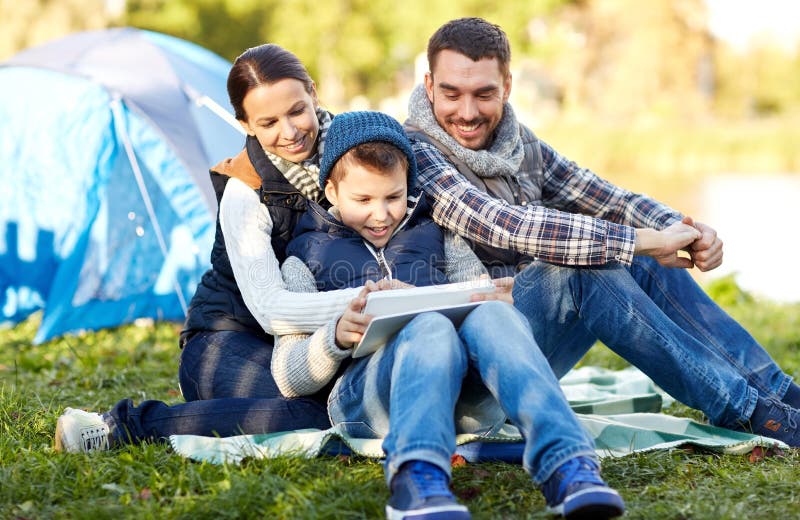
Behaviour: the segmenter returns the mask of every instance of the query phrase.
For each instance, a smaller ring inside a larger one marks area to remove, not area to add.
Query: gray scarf
[[[294,163],[284,159],[265,150],[267,156],[273,164],[284,176],[294,186],[307,198],[319,202],[322,193],[319,184],[319,163],[323,152],[326,135],[332,120],[331,114],[323,109],[317,109],[316,113],[319,121],[319,134],[317,138],[317,148],[314,154],[300,163]]]
[[[409,122],[444,145],[452,151],[454,155],[468,165],[473,172],[481,177],[494,177],[505,174],[510,175],[518,172],[524,156],[523,146],[519,131],[519,126],[512,108],[507,102],[504,106],[503,115],[500,122],[495,131],[495,135],[488,149],[478,150],[471,150],[462,146],[441,128],[434,116],[432,106],[427,96],[424,85],[420,84],[413,90],[409,100]]]

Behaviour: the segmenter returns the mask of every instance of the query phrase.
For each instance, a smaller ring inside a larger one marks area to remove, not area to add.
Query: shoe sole
[[[64,416],[62,415],[57,422],[55,434],[55,444],[54,448],[56,452],[62,452],[66,451],[64,442],[62,438],[63,434],[64,424],[63,425]]]
[[[605,487],[584,489],[578,493],[569,496],[558,506],[547,508],[550,512],[561,515],[568,520],[587,520],[615,518],[622,515],[625,510],[622,498],[612,489]]]
[[[386,516],[387,520],[470,520],[471,516],[466,507],[462,506],[453,507],[453,505],[433,507],[429,507],[418,510],[397,510],[388,505],[386,507]]]

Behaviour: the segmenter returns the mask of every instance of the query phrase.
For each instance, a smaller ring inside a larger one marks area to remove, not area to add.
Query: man
[[[714,229],[649,198],[615,186],[571,162],[518,123],[508,102],[512,84],[509,43],[502,29],[479,18],[463,18],[446,23],[431,38],[428,45],[429,72],[411,96],[406,131],[414,138],[420,184],[431,201],[434,221],[470,240],[476,252],[495,275],[515,274],[514,304],[527,316],[537,340],[558,377],[564,375],[598,339],[641,370],[679,401],[703,411],[713,424],[779,439],[792,446],[800,446],[800,389],[755,340],[708,297],[685,270],[694,266],[705,272],[721,265],[724,248]],[[677,253],[686,249],[688,258]]]

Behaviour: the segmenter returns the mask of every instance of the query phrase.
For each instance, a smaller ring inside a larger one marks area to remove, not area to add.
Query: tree
[[[24,48],[37,45],[77,31],[106,28],[113,16],[107,9],[104,0],[61,0],[56,2],[44,0],[27,0],[23,2],[16,0],[0,0],[0,18],[3,22],[3,31],[0,31],[0,60],[4,60]]]

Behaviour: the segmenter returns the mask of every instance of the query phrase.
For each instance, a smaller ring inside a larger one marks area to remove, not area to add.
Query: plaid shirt
[[[613,262],[632,263],[635,241],[635,228],[650,228],[661,229],[681,219],[681,214],[650,198],[617,187],[562,156],[546,143],[539,141],[543,158],[543,173],[542,200],[523,205],[514,205],[490,195],[470,183],[442,153],[430,144],[414,141],[413,145],[419,170],[419,183],[427,195],[432,207],[432,217],[439,225],[475,242],[523,253],[547,262],[563,265],[594,266]]]

